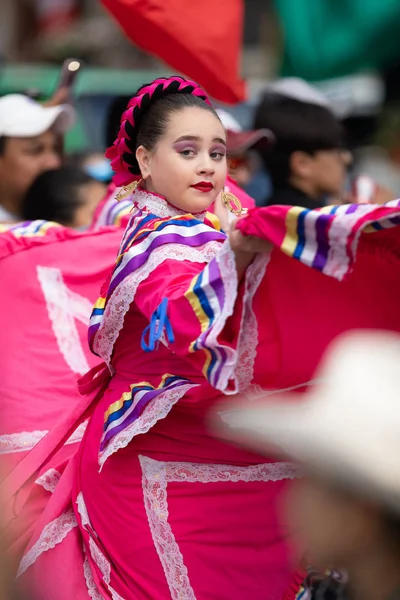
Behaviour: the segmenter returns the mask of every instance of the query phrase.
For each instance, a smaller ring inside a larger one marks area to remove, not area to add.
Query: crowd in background
[[[291,78],[267,85],[253,114],[251,129],[244,129],[228,109],[217,109],[221,120],[228,133],[228,155],[230,174],[237,184],[254,198],[258,206],[294,204],[311,208],[354,201],[383,203],[397,197],[396,179],[389,174],[395,172],[395,166],[388,159],[374,158],[374,153],[370,151],[363,155],[362,146],[355,148],[352,133],[336,116],[326,97],[314,87],[300,79]],[[74,110],[71,105],[42,106],[27,96],[14,94],[0,98],[0,191],[1,219],[3,223],[40,219],[59,222],[64,225],[82,229],[90,225],[92,216],[112,177],[110,162],[99,152],[68,154],[63,151],[63,135],[74,123]],[[112,102],[106,121],[97,125],[103,131],[107,146],[111,144],[129,98],[121,97]]]

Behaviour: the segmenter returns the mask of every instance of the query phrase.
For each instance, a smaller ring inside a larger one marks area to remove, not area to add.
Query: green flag
[[[285,76],[296,76],[311,80],[319,80],[337,77],[368,69],[379,69],[400,60],[400,0],[274,0],[284,39],[284,50],[281,74]]]

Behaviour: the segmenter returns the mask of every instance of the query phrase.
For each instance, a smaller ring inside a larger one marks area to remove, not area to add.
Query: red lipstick
[[[207,182],[204,181],[200,182],[191,186],[193,188],[204,193],[210,192],[214,187],[212,183],[211,182]]]

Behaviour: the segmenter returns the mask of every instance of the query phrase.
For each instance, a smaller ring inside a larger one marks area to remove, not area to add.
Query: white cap
[[[75,118],[75,111],[70,105],[62,105],[51,107],[43,106],[34,100],[22,94],[10,94],[0,98],[0,136],[13,137],[34,137],[40,135],[51,128],[54,128],[57,133],[64,133],[73,125]]]
[[[309,84],[300,78],[292,77],[290,78],[283,78],[267,85],[264,89],[268,92],[274,93],[294,99],[305,103],[314,104],[332,110],[332,108],[326,96],[315,87]]]

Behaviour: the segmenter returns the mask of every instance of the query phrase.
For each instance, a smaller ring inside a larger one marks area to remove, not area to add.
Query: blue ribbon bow
[[[175,340],[171,324],[167,315],[168,298],[164,298],[161,303],[151,317],[150,323],[143,332],[141,340],[141,347],[146,352],[152,352],[158,347],[158,343],[162,336],[164,329],[165,329],[167,339],[169,343],[173,343]],[[148,344],[146,341],[146,336],[148,333]]]

